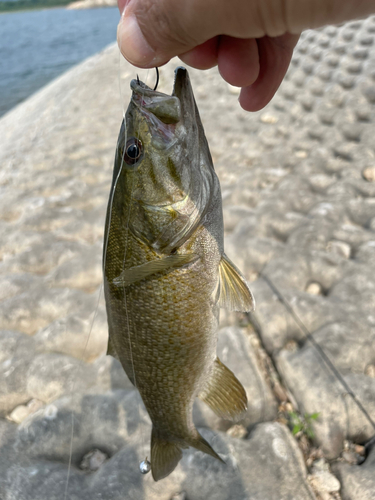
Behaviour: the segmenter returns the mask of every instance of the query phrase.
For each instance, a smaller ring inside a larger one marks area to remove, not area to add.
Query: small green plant
[[[292,434],[295,435],[301,432],[306,435],[309,439],[313,439],[315,435],[312,427],[312,422],[318,419],[320,413],[314,413],[310,414],[306,413],[303,415],[293,411],[288,413],[292,430]]]

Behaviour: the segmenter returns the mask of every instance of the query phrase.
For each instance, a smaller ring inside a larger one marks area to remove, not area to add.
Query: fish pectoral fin
[[[128,286],[159,273],[179,268],[196,261],[200,257],[195,254],[174,254],[160,259],[156,259],[134,267],[124,270],[118,277],[113,280],[113,283],[118,286]]]
[[[116,359],[119,360],[119,358],[117,354],[111,341],[110,336],[108,339],[108,343],[106,355],[110,355]]]
[[[182,457],[182,452],[180,447],[176,443],[163,439],[153,427],[151,437],[151,466],[153,479],[157,481],[166,477],[174,470]]]
[[[211,375],[205,387],[197,396],[204,402],[221,418],[228,420],[238,421],[243,418],[247,410],[247,396],[245,390],[240,382],[228,368],[216,357]]]
[[[251,291],[244,277],[238,269],[225,254],[223,254],[219,266],[219,280],[218,285],[214,293],[214,300],[217,301],[219,306],[234,311],[251,312],[255,306],[255,301]]]

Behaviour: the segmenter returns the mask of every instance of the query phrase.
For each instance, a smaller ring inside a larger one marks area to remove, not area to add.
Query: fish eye
[[[125,163],[129,165],[134,165],[139,159],[142,153],[142,145],[141,141],[133,137],[134,138],[131,138],[127,141],[125,153],[124,158]]]

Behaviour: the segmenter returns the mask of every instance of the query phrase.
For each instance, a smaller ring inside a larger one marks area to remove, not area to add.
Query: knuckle
[[[175,0],[143,0],[136,4],[135,13],[141,30],[147,41],[153,49],[163,50],[168,49],[172,46],[176,49],[176,54],[179,49],[182,53],[187,47],[192,47],[198,44],[199,37],[194,28],[195,24],[194,19],[195,14],[194,9],[194,2],[187,2],[184,4]]]
[[[160,1],[150,0],[142,0],[137,7],[136,14],[139,26],[144,36],[152,48],[162,50],[172,45],[177,46],[185,46],[189,41],[189,33],[179,15],[179,9],[176,9],[175,2],[170,3],[169,0]]]

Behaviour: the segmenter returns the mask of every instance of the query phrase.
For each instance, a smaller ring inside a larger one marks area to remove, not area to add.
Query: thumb
[[[117,38],[120,49],[125,58],[135,65],[142,67],[150,67],[159,66],[167,62],[170,58],[184,53],[220,34],[226,34],[238,37],[260,37],[265,34],[257,20],[258,16],[254,1],[245,2],[221,0],[118,0],[122,16],[118,27]],[[241,27],[234,3],[242,4],[240,19],[245,16],[246,20]]]

